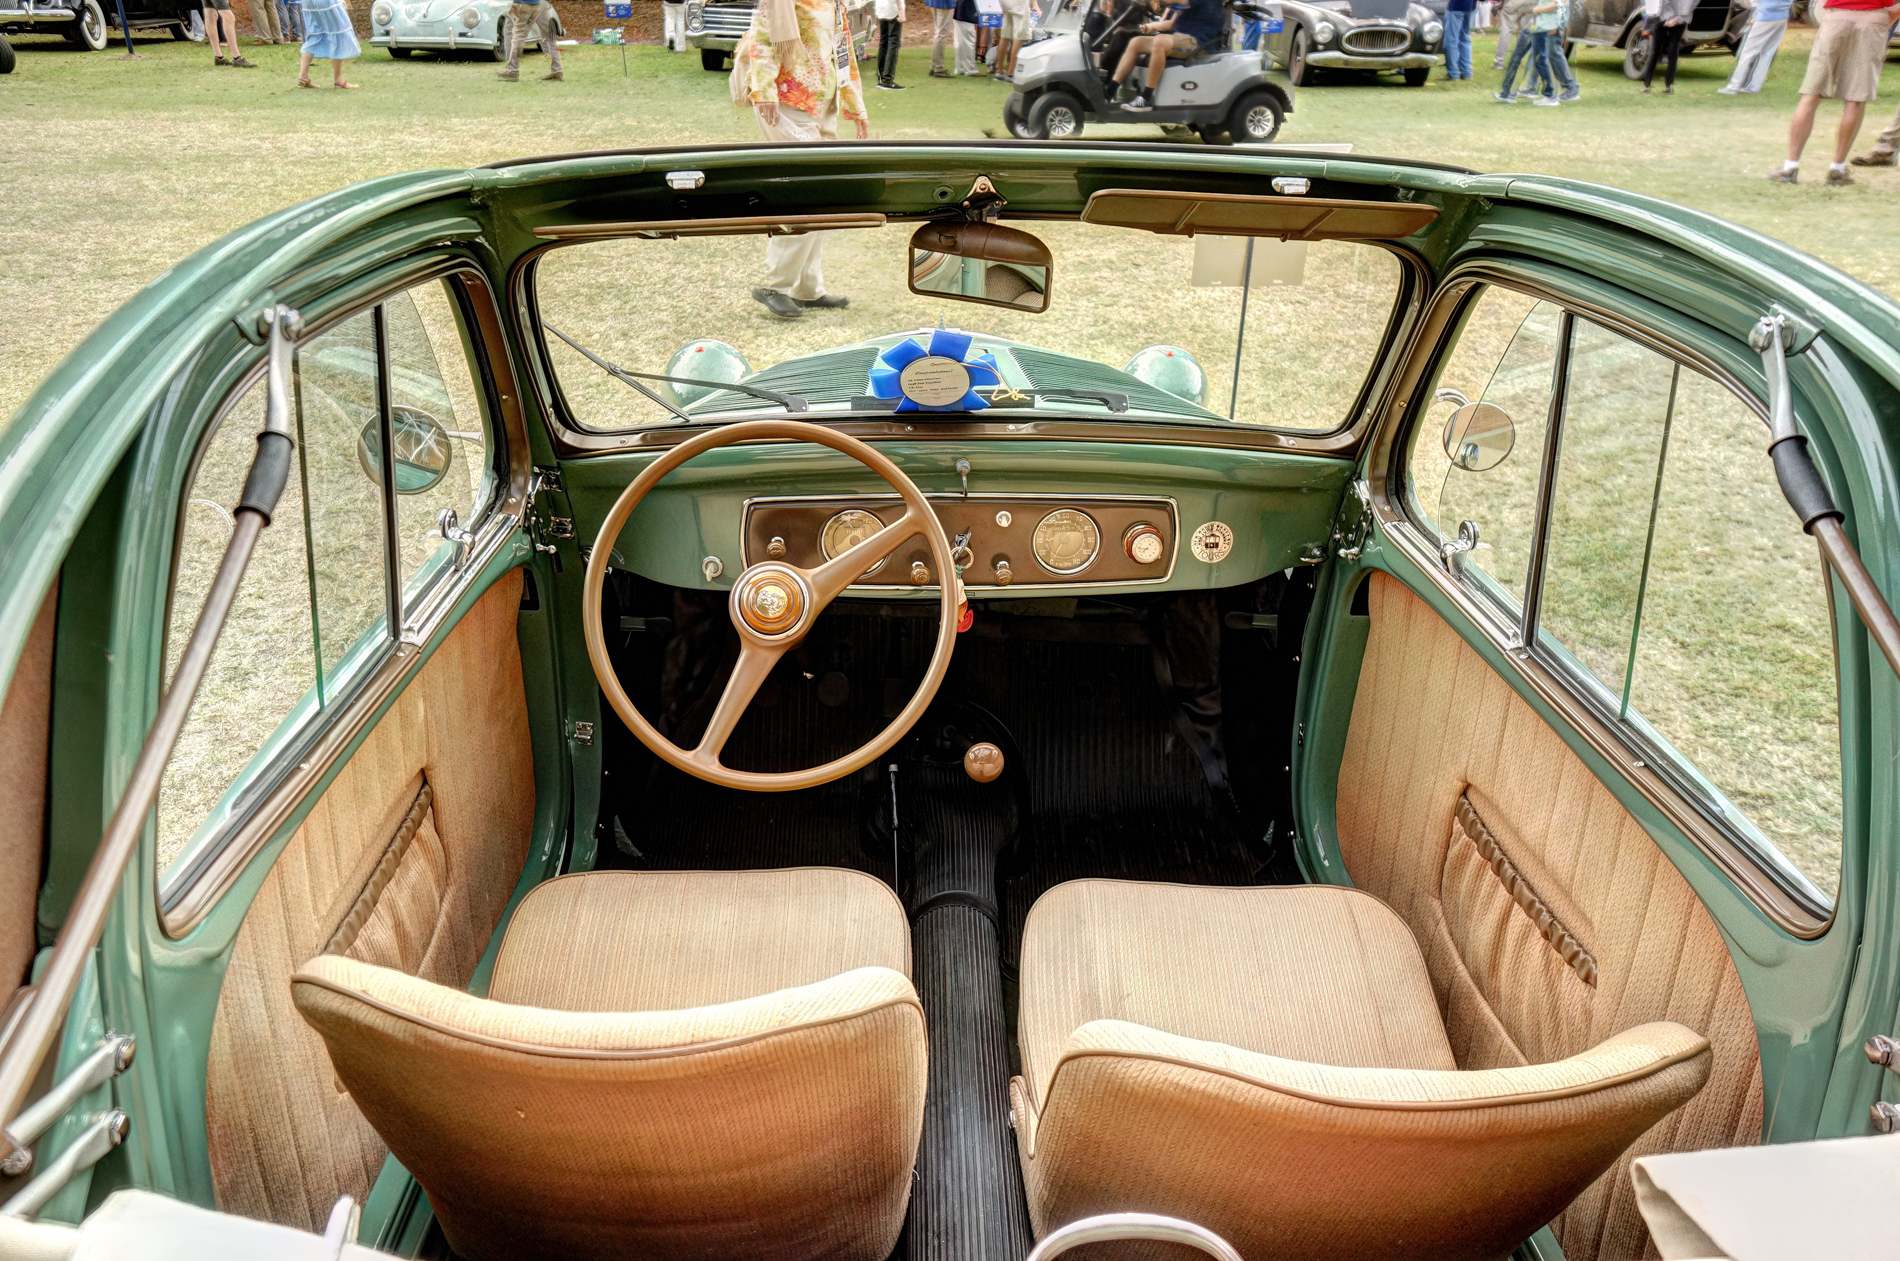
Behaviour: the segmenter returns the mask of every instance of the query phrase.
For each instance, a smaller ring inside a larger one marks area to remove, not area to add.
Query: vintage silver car
[[[59,34],[76,47],[98,52],[107,46],[117,28],[120,11],[115,5],[111,18],[101,0],[0,0],[0,34]],[[123,17],[131,30],[170,29],[176,39],[186,39],[190,7],[186,0],[124,0]],[[10,69],[11,56],[0,50],[0,74]]]
[[[372,24],[371,45],[387,49],[394,58],[406,58],[418,50],[483,54],[501,62],[507,55],[507,25],[510,0],[377,0],[369,12]],[[551,29],[557,38],[566,35],[556,11]],[[529,46],[539,48],[538,39]]]
[[[1264,7],[1278,16],[1278,30],[1270,20],[1266,40],[1267,65],[1284,67],[1295,87],[1310,84],[1315,70],[1399,71],[1408,86],[1422,86],[1442,54],[1443,20],[1423,5],[1402,0],[1280,0]]]
[[[710,4],[700,0],[686,0],[686,27],[688,44],[700,51],[703,69],[718,73],[726,68],[728,56],[750,27],[755,6],[754,0],[742,0],[738,2]]]

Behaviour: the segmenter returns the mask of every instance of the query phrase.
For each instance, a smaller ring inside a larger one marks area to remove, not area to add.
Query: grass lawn
[[[631,46],[624,78],[620,49],[584,45],[570,50],[566,83],[536,83],[543,59],[530,57],[520,85],[498,82],[488,64],[420,57],[401,63],[374,49],[349,68],[361,91],[298,90],[293,46],[247,48],[259,71],[214,68],[204,45],[141,39],[142,62],[72,50],[54,38],[20,37],[18,71],[0,78],[0,205],[0,253],[9,260],[8,318],[0,327],[0,417],[12,415],[47,371],[101,319],[174,262],[249,220],[341,185],[392,172],[598,147],[743,139],[755,134],[748,117],[729,104],[724,76],[703,73],[696,57]],[[1394,80],[1348,79],[1302,91],[1281,138],[1291,142],[1351,142],[1362,152],[1434,159],[1491,171],[1556,173],[1621,186],[1702,208],[1794,243],[1890,292],[1900,293],[1900,262],[1887,237],[1900,171],[1866,172],[1855,189],[1772,186],[1761,177],[1779,160],[1811,31],[1792,31],[1766,90],[1757,97],[1718,97],[1733,59],[1711,53],[1685,59],[1676,96],[1640,97],[1614,50],[1583,50],[1577,68],[1585,99],[1557,110],[1495,104],[1490,40],[1479,40],[1476,81],[1405,89]],[[874,137],[974,137],[999,130],[1003,88],[986,80],[929,80],[925,52],[906,52],[901,77],[913,91],[870,94]],[[1838,107],[1824,107],[1808,168],[1823,171]],[[1158,138],[1157,127],[1090,128],[1104,138]],[[1888,115],[1876,101],[1862,147]]]

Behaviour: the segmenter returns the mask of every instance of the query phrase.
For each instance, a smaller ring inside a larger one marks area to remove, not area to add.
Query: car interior
[[[365,1242],[406,1256],[996,1260],[1093,1214],[1162,1213],[1214,1230],[1245,1257],[1636,1258],[1650,1245],[1628,1170],[1641,1154],[1752,1144],[1813,1119],[1797,1055],[1757,1031],[1768,936],[1792,959],[1824,941],[1844,879],[1840,714],[1830,588],[1762,453],[1760,405],[1705,353],[1539,263],[1434,254],[1445,215],[1367,185],[1270,195],[1240,179],[1085,187],[943,178],[930,206],[693,219],[655,195],[638,214],[555,191],[522,206],[505,277],[464,250],[434,247],[304,305],[294,381],[295,462],[165,774],[140,889],[153,1088],[179,1100],[174,1193],[244,1216],[321,1231],[340,1195],[362,1205]],[[106,719],[74,705],[113,577],[74,549],[0,714],[2,842],[85,827],[83,745]],[[227,541],[270,388],[247,368],[139,450],[165,508],[159,654],[174,671]],[[821,229],[839,309],[767,324],[741,285],[773,233]],[[19,974],[79,880],[56,846],[35,883],[0,861],[6,964]],[[1180,1256],[1179,1245],[1122,1240],[1101,1255]]]

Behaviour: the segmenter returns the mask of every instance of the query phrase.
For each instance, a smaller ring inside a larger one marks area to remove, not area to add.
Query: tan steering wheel
[[[760,420],[731,424],[692,438],[661,455],[629,484],[603,522],[589,558],[583,589],[583,618],[588,654],[599,683],[615,712],[639,740],[670,765],[711,783],[754,791],[785,791],[825,784],[860,769],[891,748],[923,714],[945,676],[956,638],[959,612],[955,580],[941,583],[941,613],[936,648],[919,688],[903,711],[873,740],[842,758],[798,772],[762,773],[735,770],[722,765],[718,757],[749,702],[785,652],[802,641],[823,609],[855,580],[912,536],[924,535],[939,575],[948,579],[955,571],[948,539],[924,495],[896,464],[862,441],[815,424],[789,420]],[[774,559],[744,569],[733,585],[729,608],[741,645],[740,654],[699,745],[690,751],[673,744],[642,716],[621,686],[609,656],[602,621],[602,591],[613,548],[626,521],[647,493],[670,472],[699,454],[716,448],[760,440],[790,440],[819,444],[852,457],[882,477],[902,498],[907,509],[901,518],[837,557],[809,571]]]

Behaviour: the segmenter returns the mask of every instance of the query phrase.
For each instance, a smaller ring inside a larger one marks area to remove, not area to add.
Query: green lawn
[[[50,367],[101,319],[173,262],[257,216],[353,181],[407,169],[474,164],[507,157],[599,147],[746,139],[754,129],[727,99],[724,77],[703,73],[696,58],[646,46],[628,48],[625,78],[620,49],[586,46],[571,49],[567,82],[542,85],[537,57],[518,86],[498,82],[487,64],[419,58],[401,63],[373,50],[350,69],[361,91],[299,90],[294,85],[295,48],[247,48],[261,70],[214,69],[204,45],[140,40],[143,62],[71,50],[55,39],[20,38],[18,71],[0,78],[0,250],[9,270],[8,316],[0,325],[0,416],[11,416]],[[1494,171],[1550,172],[1618,185],[1704,208],[1801,246],[1891,292],[1900,293],[1900,267],[1888,233],[1900,172],[1863,173],[1861,188],[1777,187],[1760,178],[1779,159],[1810,32],[1793,32],[1765,92],[1756,98],[1716,96],[1733,63],[1726,55],[1687,58],[1676,97],[1640,97],[1613,50],[1587,50],[1578,58],[1585,99],[1557,110],[1494,104],[1489,40],[1480,40],[1476,81],[1411,89],[1367,79],[1302,90],[1282,138],[1292,142],[1352,142],[1359,151],[1433,159]],[[870,92],[874,137],[974,137],[999,129],[1003,88],[988,81],[926,79],[924,52],[905,53],[906,93]],[[1158,137],[1158,128],[1091,128],[1091,134],[1121,138]],[[1817,172],[1827,160],[1818,140],[1808,163]],[[1818,130],[1830,135],[1837,112],[1829,106]]]

